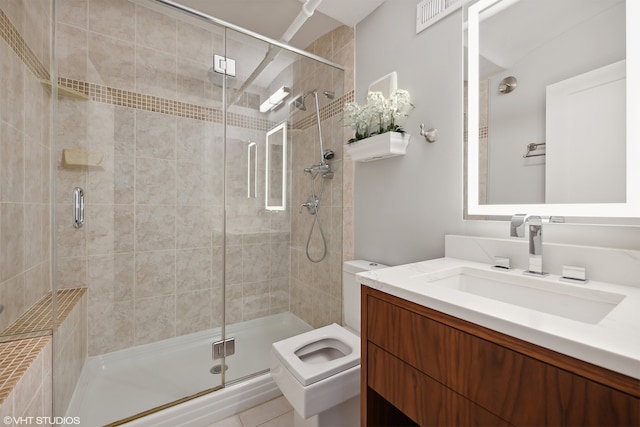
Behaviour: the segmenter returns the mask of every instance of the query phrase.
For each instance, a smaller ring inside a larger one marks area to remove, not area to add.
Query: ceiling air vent
[[[419,2],[417,6],[416,35],[428,27],[434,24],[471,0],[424,0]]]

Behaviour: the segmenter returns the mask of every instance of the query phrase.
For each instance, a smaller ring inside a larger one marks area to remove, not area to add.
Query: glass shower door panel
[[[297,214],[297,201],[292,201],[291,190],[292,132],[291,128],[296,111],[291,104],[295,93],[301,90],[301,55],[232,30],[227,30],[226,59],[233,61],[235,76],[227,75],[227,96],[225,158],[225,226],[226,234],[225,271],[227,336],[235,338],[235,354],[227,358],[227,383],[268,371],[271,343],[311,329],[308,323],[291,313],[291,216]]]
[[[54,355],[55,416],[80,416],[84,425],[104,425],[223,386],[223,376],[214,369],[218,362],[212,359],[212,343],[224,335],[223,306],[223,157],[222,88],[208,78],[214,52],[224,52],[224,29],[166,8],[149,9],[133,2],[93,2],[84,19],[61,6],[57,12],[56,48],[60,53],[57,62],[61,84],[83,89],[87,98],[59,97],[55,115],[56,184],[55,264],[58,289],[71,288],[86,289],[87,303],[80,325],[87,324],[87,330],[78,329],[81,357],[65,357],[65,342],[60,342]],[[75,229],[72,218],[72,190],[77,187],[84,189],[84,226]],[[79,165],[62,161],[65,152],[78,154]],[[65,366],[65,360],[81,359],[79,368]]]

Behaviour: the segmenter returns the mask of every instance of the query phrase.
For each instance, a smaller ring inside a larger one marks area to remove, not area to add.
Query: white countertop
[[[522,276],[522,270],[515,269],[498,273],[485,264],[452,258],[442,258],[365,272],[357,274],[361,282],[367,286],[421,305],[576,358],[640,380],[640,288],[590,280],[587,284],[571,284],[559,281],[558,275],[549,275],[543,278],[532,278],[543,286],[557,284],[620,294],[626,296],[615,308],[596,324],[585,323],[457,290],[428,283],[425,279],[432,275],[436,276],[450,269],[465,267],[489,271],[507,278],[512,275],[516,277]]]

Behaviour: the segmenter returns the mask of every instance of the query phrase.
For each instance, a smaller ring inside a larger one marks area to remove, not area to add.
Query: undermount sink
[[[466,293],[582,322],[592,324],[597,324],[613,310],[625,297],[625,295],[579,287],[584,285],[573,285],[560,283],[556,281],[527,277],[518,272],[497,272],[477,269],[469,267],[459,267],[435,274],[422,275],[422,279],[431,285],[440,286]]]

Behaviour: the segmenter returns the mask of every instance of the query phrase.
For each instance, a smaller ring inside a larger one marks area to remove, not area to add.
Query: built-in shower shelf
[[[90,167],[103,167],[105,158],[105,153],[103,152],[91,151],[79,149],[62,149],[62,166],[65,168]]]
[[[64,97],[81,100],[89,100],[89,95],[79,91],[75,90],[63,85],[58,84],[56,85],[58,97]],[[51,93],[52,87],[52,81],[44,79],[39,79],[41,84],[43,84]]]
[[[407,133],[393,132],[386,133],[377,135],[350,143],[345,145],[345,150],[351,157],[353,161],[362,162],[368,162],[393,157],[405,155],[408,144],[411,136]]]

